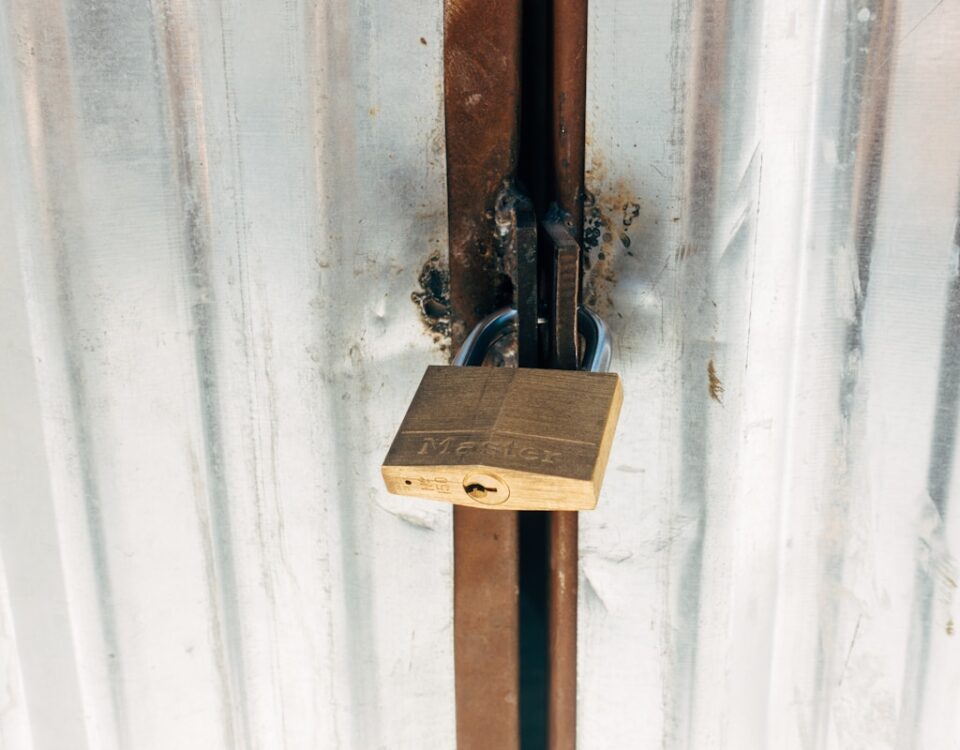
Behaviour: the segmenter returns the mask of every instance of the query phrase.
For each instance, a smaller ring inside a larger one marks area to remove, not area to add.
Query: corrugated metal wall
[[[439,2],[234,2],[4,2],[0,48],[3,218],[3,424],[0,541],[5,580],[0,619],[0,747],[7,748],[447,748],[453,745],[450,512],[442,505],[404,501],[382,492],[378,464],[426,363],[442,361],[410,298],[423,262],[446,245]]]
[[[627,400],[600,508],[582,519],[580,740],[583,749],[628,747],[941,749],[960,744],[960,641],[956,583],[960,520],[950,509],[960,490],[953,468],[960,364],[960,286],[957,217],[960,180],[960,4],[950,1],[746,0],[671,4],[591,2],[588,173],[604,257],[596,296],[616,335]]]
[[[446,507],[387,496],[381,489],[377,465],[425,363],[442,360],[410,299],[423,261],[446,250],[439,2],[103,2],[6,0],[0,7],[0,394],[0,745],[4,748],[453,747],[450,521]],[[960,741],[956,586],[955,433],[960,375],[960,282],[957,220],[960,180],[960,6],[955,1],[597,0],[590,5],[587,229],[595,239],[590,296],[614,329],[627,398],[600,508],[581,519],[579,742],[582,748],[947,748]]]

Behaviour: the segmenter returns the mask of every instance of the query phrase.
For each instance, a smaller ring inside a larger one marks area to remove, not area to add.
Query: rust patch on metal
[[[707,366],[708,382],[708,391],[711,398],[721,405],[723,404],[723,396],[725,389],[718,375],[714,361],[710,359]]]
[[[635,240],[646,222],[658,220],[644,215],[644,201],[625,179],[609,180],[604,162],[595,152],[591,160],[591,167],[587,174],[587,184],[599,186],[597,193],[586,191],[584,202],[583,264],[584,268],[583,301],[605,319],[617,314],[613,304],[612,293],[626,264],[636,262],[643,250]]]
[[[450,320],[451,312],[449,274],[438,255],[433,255],[426,262],[422,268],[418,278],[419,290],[412,293],[411,298],[418,308],[425,328],[442,351],[449,352],[451,348],[450,337]]]

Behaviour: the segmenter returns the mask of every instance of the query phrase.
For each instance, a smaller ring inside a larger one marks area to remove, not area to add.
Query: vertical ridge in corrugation
[[[41,407],[21,406],[25,423],[42,422],[51,477],[56,541],[75,651],[54,662],[64,681],[38,680],[46,661],[21,659],[31,720],[69,727],[70,702],[52,699],[75,669],[82,730],[95,747],[451,746],[453,735],[450,512],[447,508],[386,496],[376,469],[424,365],[441,359],[411,299],[424,260],[441,252],[446,239],[440,91],[441,8],[423,2],[413,11],[377,3],[333,7],[334,29],[323,5],[296,2],[270,9],[240,0],[210,7],[163,1],[144,6],[119,2],[11,9],[11,38],[18,42],[2,59],[3,75],[38,101],[4,98],[5,114],[29,131],[72,141],[58,151],[5,125],[5,153],[36,155],[42,163],[11,170],[5,195],[27,272],[31,338]],[[80,482],[72,466],[77,425],[89,435],[104,558],[111,587],[110,608],[97,596]],[[55,614],[54,579],[36,578],[49,603],[12,595],[17,622]],[[31,219],[30,192],[61,202],[47,213],[65,235],[57,246]],[[73,318],[61,314],[53,269],[58,251],[68,265]],[[3,553],[21,572],[39,567],[35,552],[4,539]],[[69,409],[68,355],[76,356],[85,413]],[[31,489],[18,510],[40,531],[39,489]],[[60,34],[31,33],[31,24],[61,28]],[[21,635],[17,651],[29,656],[33,640]],[[110,684],[125,706],[111,709]]]
[[[87,244],[79,195],[76,101],[73,95],[74,77],[67,42],[69,31],[66,10],[60,3],[43,9],[14,2],[11,12],[13,25],[19,34],[18,58],[25,66],[20,90],[26,123],[33,194],[35,198],[34,217],[42,227],[37,233],[48,246],[48,258],[25,258],[27,284],[43,288],[42,276],[52,281],[51,298],[29,301],[35,306],[49,304],[56,314],[47,333],[61,338],[53,344],[64,365],[64,399],[71,427],[65,436],[72,477],[83,502],[84,529],[98,611],[98,627],[104,650],[112,656],[106,664],[113,727],[118,745],[125,745],[128,735],[123,659],[114,623],[115,596],[97,468],[98,453],[88,429],[91,415],[82,355],[79,350],[75,286],[82,283],[73,255]],[[32,317],[42,315],[34,306]]]
[[[580,741],[583,748],[644,744],[667,747],[919,747],[952,741],[956,721],[945,719],[960,687],[950,675],[954,576],[950,542],[954,527],[926,498],[930,467],[950,464],[929,451],[937,396],[946,350],[947,257],[956,219],[959,80],[953,51],[960,28],[955,13],[914,4],[682,3],[666,9],[620,3],[591,7],[588,186],[597,207],[599,247],[593,249],[594,296],[614,330],[626,394],[642,393],[636,406],[628,400],[599,509],[582,520]],[[691,38],[687,61],[668,46],[687,35]],[[928,636],[940,659],[923,654]]]
[[[322,207],[323,227],[335,243],[345,243],[352,234],[349,224],[362,220],[355,201],[363,187],[353,179],[359,151],[351,123],[360,115],[356,87],[366,88],[353,57],[365,46],[371,32],[344,3],[331,3],[316,9],[311,28],[317,36],[313,69],[318,82],[311,89],[322,97],[312,106],[321,143],[333,146],[318,153],[317,198]],[[377,687],[368,666],[377,662],[376,644],[370,619],[362,614],[374,611],[372,572],[368,555],[364,553],[363,531],[372,529],[364,507],[355,503],[361,490],[354,480],[353,454],[350,440],[335,440],[333,454],[325,468],[328,480],[348,502],[331,504],[331,522],[338,526],[334,573],[349,592],[333,610],[339,615],[332,628],[341,645],[338,650],[351,698],[349,715],[336,712],[337,740],[345,746],[360,747],[377,745],[375,711],[378,702]],[[326,362],[335,367],[326,395],[330,434],[345,437],[359,434],[353,404],[344,401],[344,393],[352,390],[340,362],[353,360],[360,352],[340,329],[337,317],[354,307],[354,301],[342,293],[359,264],[352,252],[329,264],[323,273],[321,292],[324,341],[316,343]],[[356,235],[357,242],[362,241],[362,230]]]
[[[246,685],[229,490],[225,476],[231,471],[224,454],[222,427],[221,367],[218,362],[220,301],[210,255],[217,249],[212,240],[213,211],[208,173],[211,157],[207,136],[206,82],[200,58],[199,19],[185,3],[160,1],[152,7],[160,81],[166,118],[165,131],[178,198],[178,220],[184,253],[182,266],[194,346],[195,377],[202,441],[199,452],[203,476],[204,498],[198,498],[198,520],[201,530],[216,664],[222,689],[221,707],[225,741],[228,746],[246,747],[252,738],[247,715]],[[217,50],[206,47],[207,55]]]

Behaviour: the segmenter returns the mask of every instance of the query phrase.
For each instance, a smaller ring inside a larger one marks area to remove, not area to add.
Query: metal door
[[[378,465],[425,364],[446,361],[447,192],[445,171],[441,1],[325,0],[321,2],[5,0],[0,18],[0,748],[452,748],[455,743],[451,510],[385,494]],[[579,748],[942,748],[957,744],[956,547],[960,531],[954,514],[960,320],[960,6],[952,0],[672,0],[593,0],[588,19],[586,221],[591,270],[586,297],[613,329],[626,400],[599,508],[580,519],[577,734]]]

